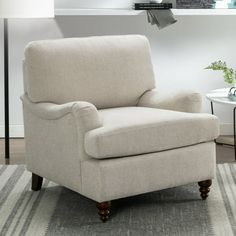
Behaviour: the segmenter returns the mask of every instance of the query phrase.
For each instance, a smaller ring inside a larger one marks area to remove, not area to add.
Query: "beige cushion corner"
[[[100,110],[99,113],[103,120],[103,127],[89,131],[85,136],[85,151],[91,156],[98,159],[136,155],[166,150],[183,147],[213,140],[219,136],[219,127],[218,120],[215,116],[200,113],[198,114],[173,111],[152,108],[138,107],[126,107],[124,108],[117,108]]]

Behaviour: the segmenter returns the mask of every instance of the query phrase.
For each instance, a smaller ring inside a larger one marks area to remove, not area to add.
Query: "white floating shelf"
[[[210,16],[219,15],[217,16],[224,15],[236,15],[236,9],[172,9],[173,14],[177,16],[202,16],[207,15],[205,16]]]
[[[56,9],[55,12],[56,15],[61,16],[75,16],[79,15],[84,16],[111,16],[118,15],[116,16],[129,15],[139,15],[144,13],[144,11],[138,11],[126,9]]]
[[[56,9],[54,13],[58,16],[132,16],[145,14],[145,11],[138,11],[126,9]],[[224,15],[236,15],[236,9],[172,9],[173,14],[177,16],[202,16],[207,15],[205,16]]]

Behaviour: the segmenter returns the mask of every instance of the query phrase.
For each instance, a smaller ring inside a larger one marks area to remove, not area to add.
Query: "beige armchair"
[[[24,115],[26,146],[26,161],[28,170],[32,172],[32,189],[37,191],[41,188],[43,177],[75,191],[97,202],[97,205],[101,219],[104,223],[108,218],[112,200],[177,186],[195,182],[199,182],[201,195],[203,199],[207,198],[211,181],[215,174],[215,145],[214,140],[219,134],[218,120],[215,116],[200,113],[201,103],[201,97],[198,93],[190,92],[184,92],[166,97],[155,91],[155,82],[148,41],[144,36],[134,35],[127,36],[111,36],[54,40],[33,42],[28,45],[25,52],[24,75],[25,94],[22,96]]]

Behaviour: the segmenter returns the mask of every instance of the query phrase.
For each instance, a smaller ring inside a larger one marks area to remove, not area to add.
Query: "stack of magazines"
[[[173,7],[172,4],[173,3],[135,3],[134,5],[134,9],[137,10],[148,10],[159,9],[157,10],[165,9],[169,9]]]

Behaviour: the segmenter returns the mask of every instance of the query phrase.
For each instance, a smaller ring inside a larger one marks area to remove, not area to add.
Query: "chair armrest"
[[[97,110],[97,109],[93,104],[86,102],[80,101],[63,104],[60,105],[52,103],[34,103],[30,101],[27,95],[24,95],[20,97],[22,101],[24,106],[32,113],[36,116],[44,120],[57,120],[62,118],[70,113],[73,114],[77,121],[80,120],[80,124],[82,122],[85,127],[84,128],[89,130],[93,127],[94,128],[100,127],[102,126],[102,122]]]
[[[155,108],[172,110],[184,112],[197,113],[201,112],[202,100],[201,94],[198,93],[193,91],[184,91],[176,93],[172,95],[165,95],[155,90],[151,90],[143,94],[138,103],[138,106],[148,107]]]

